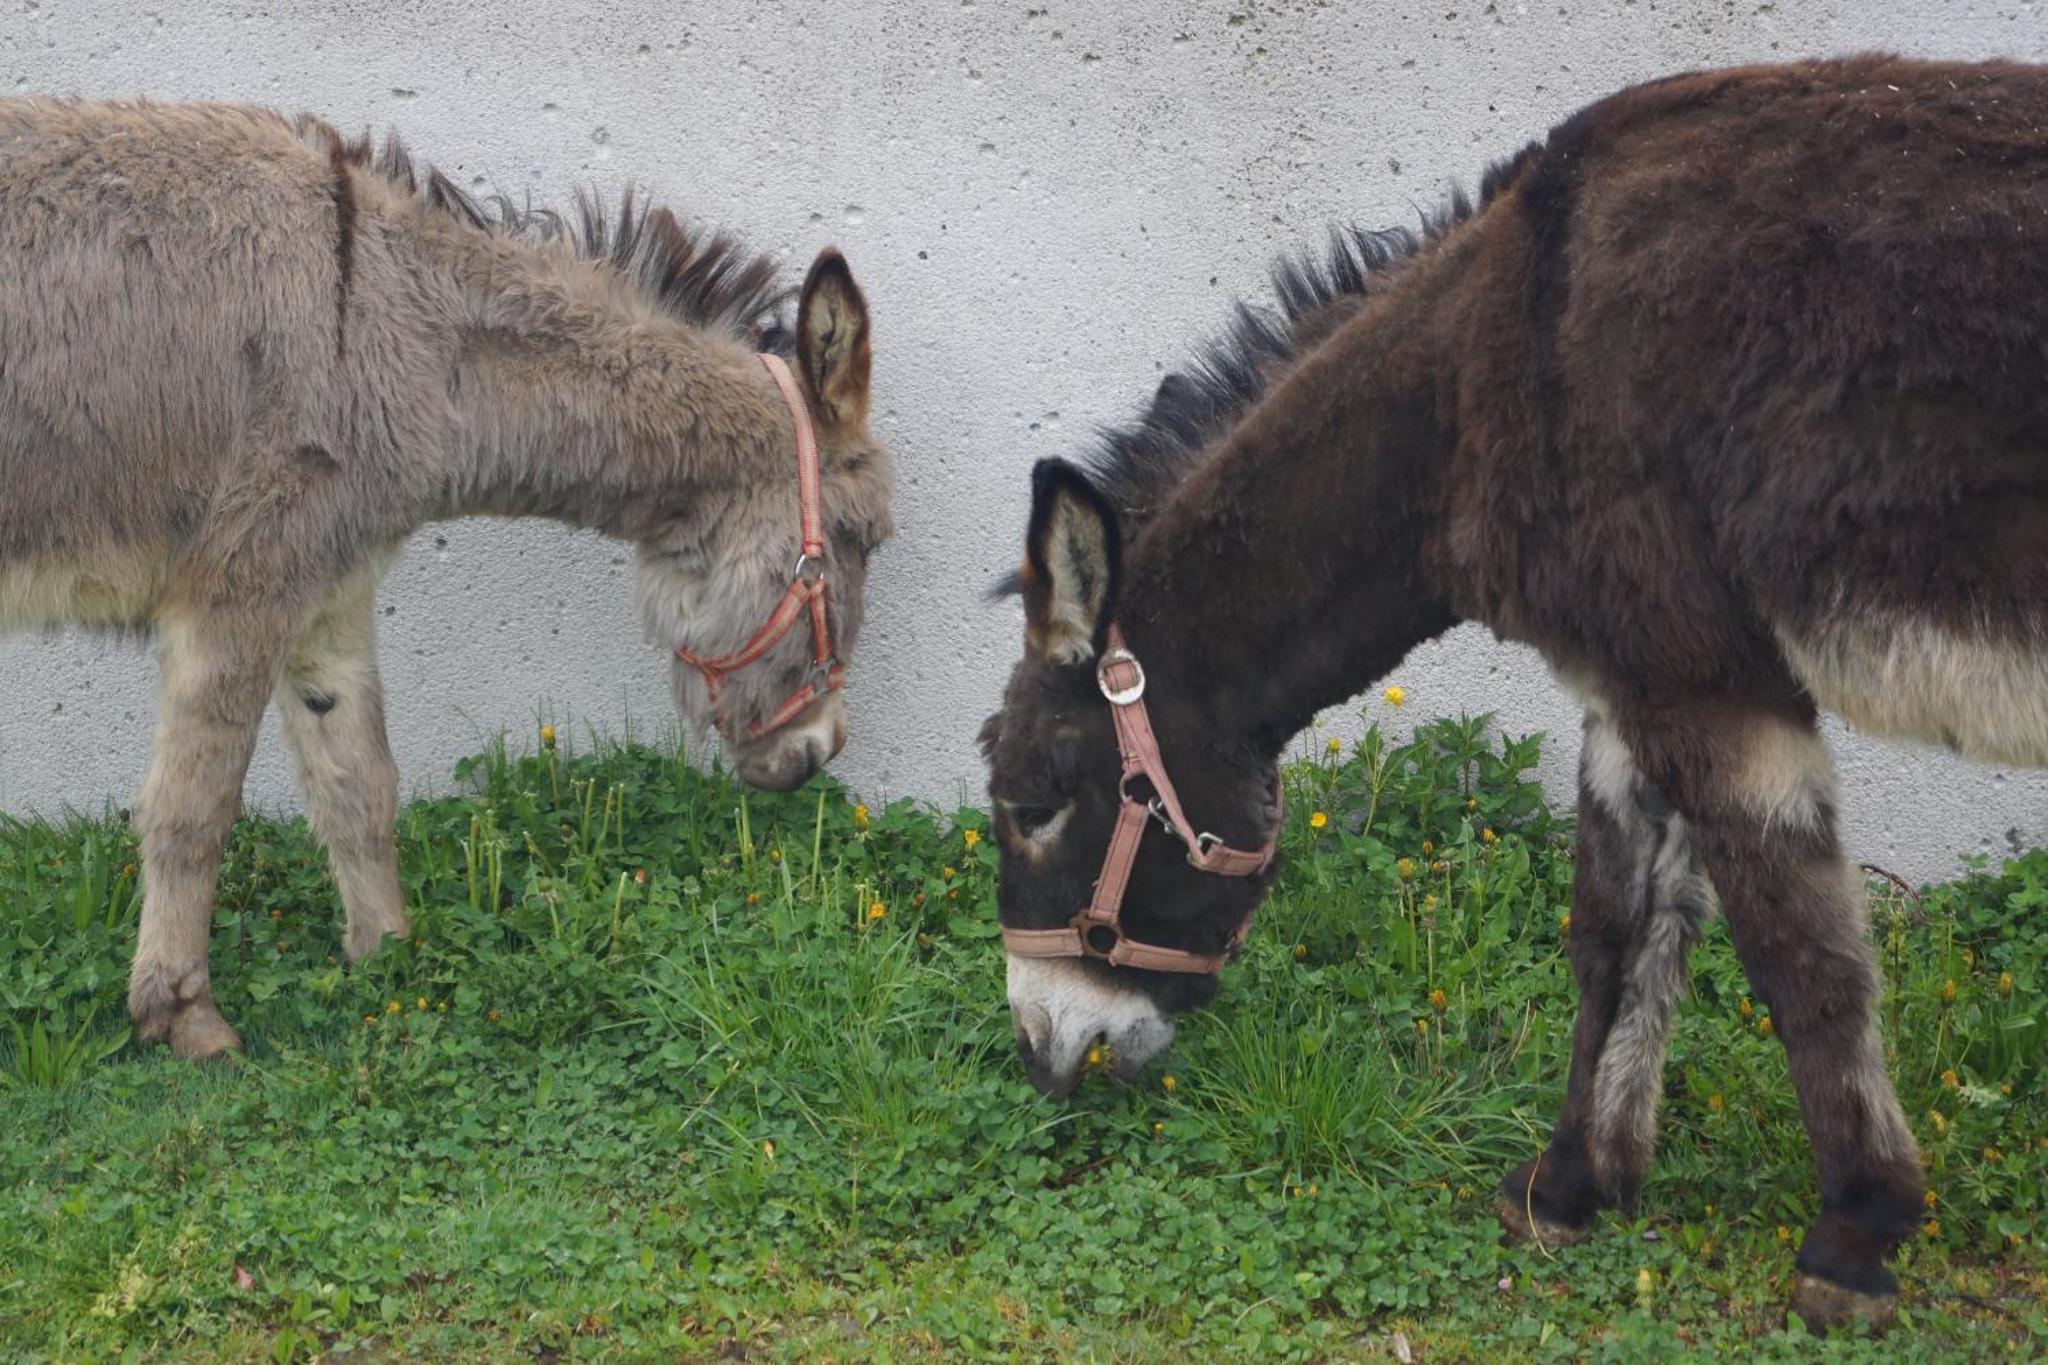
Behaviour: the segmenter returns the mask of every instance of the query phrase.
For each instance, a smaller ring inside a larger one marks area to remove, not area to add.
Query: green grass
[[[134,839],[120,821],[0,824],[0,1355],[8,1359],[960,1359],[1384,1359],[1399,1333],[1420,1359],[1643,1359],[1696,1353],[1803,1359],[1816,1349],[1781,1323],[1793,1247],[1814,1206],[1813,1178],[1778,1045],[1763,1033],[1722,932],[1709,933],[1672,1046],[1662,1151],[1634,1216],[1606,1218],[1592,1242],[1554,1255],[1499,1246],[1489,1190],[1541,1142],[1561,1091],[1573,1003],[1560,925],[1569,903],[1569,838],[1528,779],[1536,743],[1490,744],[1480,721],[1438,722],[1398,749],[1379,738],[1291,774],[1288,872],[1218,1000],[1137,1085],[1092,1079],[1065,1105],[1032,1094],[1011,1052],[993,910],[994,860],[979,811],[860,810],[833,786],[762,798],[647,748],[485,755],[461,766],[459,795],[406,808],[400,854],[417,936],[351,971],[338,966],[340,914],[318,850],[301,823],[245,820],[230,846],[212,942],[217,999],[251,1044],[241,1062],[198,1068],[125,1045],[121,1002],[137,907]],[[1915,1360],[2038,1355],[2048,1348],[2048,1080],[2048,853],[1914,896],[1885,888],[1875,901],[1895,1074],[1929,1161],[1936,1225],[1904,1253],[1905,1319],[1882,1343],[1826,1342],[1826,1355]]]

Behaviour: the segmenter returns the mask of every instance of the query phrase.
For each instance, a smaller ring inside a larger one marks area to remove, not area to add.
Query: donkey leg
[[[390,752],[375,650],[375,591],[383,565],[351,575],[333,590],[294,640],[277,694],[282,729],[294,758],[311,825],[325,845],[346,913],[345,954],[352,962],[376,950],[386,935],[404,936],[409,928],[398,878],[395,843],[398,774]]]
[[[281,648],[258,637],[249,620],[230,621],[218,614],[175,612],[159,620],[160,712],[149,771],[137,806],[144,873],[144,901],[129,989],[129,1009],[139,1041],[166,1041],[180,1057],[204,1058],[241,1045],[239,1038],[214,1006],[208,975],[207,950],[223,845],[239,810],[242,785]]]
[[[1794,1308],[1815,1329],[1856,1320],[1883,1324],[1896,1308],[1897,1282],[1882,1263],[1917,1223],[1923,1183],[1917,1150],[1885,1072],[1875,1009],[1880,984],[1862,889],[1839,844],[1835,820],[1833,775],[1810,711],[1697,710],[1645,732],[1643,746],[1657,753],[1650,770],[1669,773],[1675,799],[1690,821],[1695,848],[1718,890],[1733,941],[1756,996],[1766,1005],[1783,1046],[1818,1168],[1822,1210],[1798,1251]]]
[[[1631,1204],[1653,1151],[1666,1041],[1671,1017],[1686,982],[1686,957],[1710,908],[1711,894],[1694,861],[1683,823],[1666,799],[1644,779],[1611,722],[1597,707],[1587,713],[1580,769],[1579,825],[1570,942],[1574,975],[1580,994],[1565,1103],[1544,1155],[1510,1173],[1502,1183],[1500,1214],[1509,1234],[1553,1246],[1582,1240],[1599,1208]]]

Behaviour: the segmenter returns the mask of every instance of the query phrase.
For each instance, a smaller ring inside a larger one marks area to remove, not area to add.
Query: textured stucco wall
[[[837,771],[869,795],[919,794],[947,803],[980,793],[972,738],[1017,650],[1018,616],[980,594],[1017,553],[1030,461],[1077,446],[1094,423],[1126,415],[1282,249],[1317,238],[1328,219],[1404,222],[1576,107],[1623,84],[1678,68],[1882,47],[1923,55],[2048,57],[2048,4],[1879,0],[1539,0],[1300,0],[844,0],[815,4],[688,0],[185,3],[140,0],[16,0],[0,20],[0,88],[15,93],[231,98],[313,110],[349,126],[392,127],[459,180],[560,204],[579,182],[614,190],[627,180],[801,262],[828,241],[845,248],[875,308],[878,426],[900,454],[899,539],[876,560],[871,621],[849,692],[854,738]],[[605,731],[656,734],[670,723],[660,655],[640,641],[628,604],[625,548],[543,524],[465,523],[425,528],[384,586],[384,660],[395,743],[409,790],[445,786],[451,761],[503,726],[525,734],[541,710]],[[67,635],[0,640],[0,809],[53,811],[132,794],[147,759],[153,668],[143,645]],[[1849,737],[1834,729],[1854,852],[1914,876],[1944,875],[1957,852],[2048,838],[2048,782]],[[1510,729],[1553,732],[1553,788],[1568,792],[1577,718],[1534,656],[1467,629],[1420,651],[1398,670],[1415,712],[1497,709]],[[293,799],[275,733],[266,736],[249,784],[259,805]]]

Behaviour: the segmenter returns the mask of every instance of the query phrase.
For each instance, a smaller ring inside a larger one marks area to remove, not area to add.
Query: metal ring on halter
[[[1141,699],[1146,688],[1146,677],[1142,666],[1128,648],[1111,648],[1103,657],[1098,667],[1098,685],[1102,693],[1111,704],[1118,706],[1129,706]],[[1123,688],[1114,688],[1107,677],[1111,667],[1126,663],[1136,675],[1135,683]]]
[[[840,665],[835,656],[815,660],[810,667],[807,680],[810,684],[822,690],[829,681],[832,671]]]
[[[1191,864],[1199,866],[1196,860],[1200,857],[1206,858],[1212,850],[1223,842],[1219,836],[1206,832],[1195,835],[1196,849],[1190,850],[1188,857]]]
[[[821,557],[813,559],[808,553],[800,553],[793,570],[793,578],[806,582],[815,582],[824,578],[826,571],[826,565]]]

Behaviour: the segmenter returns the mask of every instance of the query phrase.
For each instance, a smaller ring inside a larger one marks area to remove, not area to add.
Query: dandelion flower
[[[1405,704],[1406,697],[1405,690],[1397,685],[1386,687],[1382,695],[1384,699],[1389,705],[1398,708]]]
[[[1402,857],[1397,860],[1396,867],[1397,874],[1402,881],[1411,880],[1415,877],[1416,869],[1414,861],[1410,858]]]
[[[1156,1136],[1163,1135],[1164,1129],[1163,1122],[1154,1121],[1151,1126],[1152,1133]]]
[[[1476,811],[1478,803],[1476,797],[1468,797],[1465,802],[1465,808],[1467,812],[1471,812]]]
[[[1940,1075],[1939,1081],[1941,1086],[1946,1089],[1953,1090],[1957,1089],[1959,1085],[1959,1080],[1956,1072],[1951,1068],[1943,1071]]]
[[[951,866],[944,866],[941,871],[942,879],[949,881],[953,880],[957,875],[957,870]]]
[[[762,1144],[762,1150],[764,1154],[768,1159],[773,1160],[776,1155],[775,1143],[771,1140],[764,1140]]]
[[[1718,1114],[1724,1110],[1724,1101],[1722,1095],[1718,1093],[1713,1093],[1708,1098],[1707,1105],[1710,1112]]]
[[[867,917],[869,921],[878,921],[886,916],[886,905],[878,900],[870,904],[867,910]]]
[[[1572,921],[1572,917],[1569,912],[1559,915],[1559,930],[1561,934],[1568,934],[1570,930]]]
[[[769,860],[773,863],[780,863],[782,856],[780,849],[774,849],[769,851]]]
[[[1482,843],[1491,845],[1496,842],[1498,837],[1493,829],[1487,827],[1482,829],[1480,836]]]
[[[1339,738],[1333,737],[1327,741],[1327,749],[1329,753],[1334,754],[1340,753],[1342,748],[1342,743]]]
[[[1923,1201],[1926,1210],[1932,1211],[1937,1207],[1938,1199],[1936,1191],[1930,1189],[1924,1192]]]
[[[1774,1026],[1768,1014],[1757,1020],[1756,1028],[1759,1035],[1767,1038],[1773,1036]]]
[[[1431,990],[1429,997],[1429,1002],[1433,1011],[1439,1014],[1445,1013],[1447,1006],[1447,996],[1441,988]]]
[[[1433,854],[1435,850],[1433,841],[1425,839],[1421,845],[1421,851],[1425,858]]]
[[[1996,987],[1998,995],[2002,998],[2011,996],[2013,988],[2013,978],[2010,971],[2003,971],[1999,976]]]
[[[759,901],[759,894],[755,892],[749,892],[746,897],[746,904],[749,906],[757,905]]]
[[[1956,998],[1957,992],[1956,982],[1952,979],[1945,979],[1940,991],[1940,999],[1943,1004],[1952,1004]]]
[[[1945,1135],[1948,1127],[1948,1122],[1945,1116],[1938,1110],[1929,1110],[1929,1121],[1934,1133],[1938,1137]]]
[[[1316,809],[1309,817],[1309,827],[1314,830],[1322,830],[1327,824],[1328,818],[1325,812]]]
[[[373,1013],[363,1015],[363,1022],[367,1025],[374,1025],[377,1020],[377,1016]]]
[[[864,830],[868,828],[870,820],[869,808],[865,804],[856,803],[853,808],[853,817],[856,830]]]
[[[1788,1227],[1782,1224],[1777,1226],[1776,1231],[1776,1235],[1777,1241],[1781,1244],[1785,1244],[1789,1242],[1790,1238],[1790,1231]]]
[[[1753,1007],[1751,1001],[1745,997],[1738,1004],[1738,1015],[1745,1021],[1751,1019],[1753,1012]]]
[[[1308,956],[1308,951],[1305,944],[1298,943],[1293,946],[1292,952],[1293,956],[1296,960],[1303,960]]]
[[[401,1004],[398,1000],[394,999],[389,1002],[387,1009],[387,1013],[396,1014],[400,1012],[402,1008]]]
[[[969,828],[964,831],[963,837],[966,848],[971,851],[976,847],[981,838],[980,832],[973,828]]]
[[[492,1009],[487,1011],[486,1017],[488,1022],[493,1023],[498,1023],[501,1017],[499,1010]]]
[[[1428,1028],[1428,1019],[1419,1017],[1414,1020],[1416,1032],[1420,1035],[1426,1036]]]
[[[1434,909],[1438,903],[1436,894],[1432,893],[1426,893],[1423,899],[1423,908],[1426,910]]]
[[[2003,1155],[2000,1150],[1992,1146],[1987,1146],[1981,1151],[1982,1158],[1988,1163],[1997,1163],[2002,1161]]]
[[[1174,1093],[1177,1089],[1177,1079],[1170,1073],[1162,1077],[1161,1085],[1164,1092],[1170,1094]]]
[[[429,1003],[426,997],[421,996],[416,999],[416,1009],[420,1011],[424,1011],[428,1009]]]
[[[1940,1233],[1940,1225],[1938,1220],[1929,1218],[1923,1226],[1923,1235],[1930,1240],[1937,1238]]]
[[[543,747],[551,750],[556,747],[557,739],[555,730],[552,725],[543,725],[540,730],[540,740]]]

